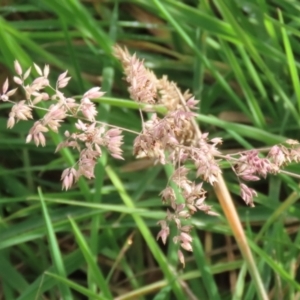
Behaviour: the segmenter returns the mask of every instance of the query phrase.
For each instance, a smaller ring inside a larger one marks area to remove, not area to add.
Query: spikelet
[[[165,75],[157,81],[157,87],[159,96],[158,103],[164,105],[169,111],[173,111],[182,109],[186,101],[192,97],[188,90],[182,94],[176,83],[167,79],[169,78]],[[190,121],[186,120],[186,126],[184,126],[185,130],[177,134],[176,139],[181,143],[185,145],[191,145],[195,139],[194,127]],[[182,100],[179,98],[182,97]]]

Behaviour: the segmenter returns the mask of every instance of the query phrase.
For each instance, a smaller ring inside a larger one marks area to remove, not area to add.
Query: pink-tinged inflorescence
[[[219,215],[206,203],[206,195],[205,184],[214,185],[222,172],[220,166],[220,161],[225,159],[231,164],[239,182],[241,198],[250,206],[254,206],[253,198],[257,196],[257,192],[246,185],[246,181],[255,181],[265,178],[269,174],[278,174],[286,164],[293,162],[300,162],[300,146],[298,141],[288,140],[283,144],[273,146],[265,157],[261,157],[260,153],[256,150],[247,151],[235,154],[223,156],[218,147],[222,142],[221,138],[209,138],[209,133],[201,133],[199,128],[194,119],[196,106],[199,102],[187,91],[182,94],[175,83],[170,81],[167,77],[157,78],[154,73],[145,67],[143,61],[139,60],[135,55],[131,56],[128,51],[117,46],[114,50],[115,55],[121,62],[124,68],[125,78],[129,85],[129,92],[132,99],[139,103],[150,105],[157,104],[167,106],[167,113],[163,116],[159,116],[154,112],[147,121],[142,120],[143,124],[141,131],[134,140],[133,153],[137,158],[146,157],[153,159],[154,163],[167,164],[173,164],[174,171],[166,187],[160,194],[163,204],[168,205],[166,218],[157,223],[162,227],[157,236],[165,244],[170,234],[170,225],[174,224],[178,232],[173,237],[173,242],[179,245],[178,250],[178,259],[184,266],[185,262],[183,250],[193,251],[191,233],[192,227],[188,221],[198,210],[213,216]],[[62,88],[66,87],[71,77],[67,77],[67,71],[59,75],[54,88],[50,85],[48,78],[50,70],[48,64],[42,69],[34,63],[34,68],[38,76],[30,84],[26,83],[31,73],[31,67],[23,73],[22,67],[16,60],[14,66],[17,74],[14,78],[14,82],[24,90],[24,99],[16,103],[9,99],[16,93],[17,89],[9,90],[8,79],[4,82],[0,95],[0,101],[9,102],[13,105],[8,118],[7,127],[12,128],[18,121],[33,119],[33,108],[45,112],[42,118],[35,121],[26,138],[27,143],[33,141],[38,146],[45,146],[47,141],[46,135],[48,131],[58,132],[63,122],[69,117],[76,118],[76,132],[64,131],[65,140],[57,146],[56,151],[68,147],[77,151],[79,158],[75,165],[64,170],[61,177],[63,189],[69,190],[81,176],[91,179],[95,176],[94,171],[97,161],[101,156],[104,147],[115,159],[123,159],[121,147],[123,143],[122,130],[118,128],[96,121],[97,109],[92,100],[102,97],[104,94],[99,87],[94,87],[89,90],[77,101],[71,97],[67,97],[61,92]],[[42,102],[44,106],[36,106]],[[187,163],[193,167],[188,168]]]
[[[269,174],[277,174],[286,163],[294,161],[300,161],[300,148],[297,141],[288,141],[289,148],[282,145],[274,146],[265,158],[259,156],[258,151],[254,150],[244,152],[238,155],[223,156],[217,147],[223,142],[221,138],[208,139],[208,133],[201,133],[197,124],[195,126],[193,110],[199,101],[195,100],[188,91],[182,94],[174,83],[169,81],[165,75],[160,79],[156,78],[154,74],[145,67],[142,61],[138,60],[135,55],[131,56],[127,50],[115,47],[115,55],[123,64],[126,80],[129,84],[129,91],[133,100],[147,104],[164,104],[168,110],[165,116],[161,118],[154,113],[149,120],[144,122],[142,132],[135,138],[133,154],[137,157],[148,157],[154,159],[154,162],[162,164],[171,163],[175,170],[169,181],[169,185],[161,192],[162,202],[170,207],[167,211],[167,217],[157,223],[162,227],[157,236],[165,244],[170,233],[170,224],[174,223],[177,229],[177,233],[173,238],[173,242],[179,245],[178,256],[181,263],[185,264],[184,256],[180,248],[192,252],[192,238],[190,234],[192,227],[184,224],[195,212],[200,211],[212,215],[217,215],[210,206],[205,203],[206,193],[203,187],[204,182],[214,185],[221,173],[220,160],[225,159],[231,164],[240,184],[241,197],[247,205],[254,206],[253,198],[258,195],[256,191],[246,185],[244,181],[255,181],[265,177]],[[186,161],[192,163],[195,172],[185,166]]]
[[[33,119],[32,112],[33,109],[39,109],[46,112],[42,118],[34,122],[26,138],[26,144],[32,141],[38,146],[46,146],[46,138],[45,134],[49,131],[58,132],[63,122],[69,117],[77,119],[76,127],[78,131],[74,133],[65,132],[65,140],[58,145],[56,151],[66,147],[70,147],[79,151],[79,158],[75,166],[64,170],[61,177],[63,188],[67,190],[82,176],[90,179],[94,177],[94,168],[102,153],[101,147],[105,147],[112,156],[117,159],[123,159],[121,147],[123,138],[122,131],[118,128],[109,128],[95,121],[97,114],[97,109],[92,100],[103,96],[104,94],[99,87],[93,87],[84,94],[78,103],[75,99],[65,96],[60,89],[66,87],[71,77],[67,77],[67,71],[59,75],[54,89],[50,84],[48,77],[50,70],[47,64],[43,70],[34,63],[34,67],[38,75],[29,85],[26,82],[31,74],[31,67],[24,73],[18,61],[15,61],[14,65],[17,76],[14,77],[14,82],[22,88],[26,98],[16,103],[10,100],[10,97],[14,95],[17,89],[8,90],[9,85],[7,80],[4,82],[0,99],[5,102],[11,102],[13,105],[7,123],[7,128],[12,128],[15,124],[21,120]],[[47,108],[35,106],[41,102],[50,102]],[[45,92],[46,88],[50,89],[53,93]]]

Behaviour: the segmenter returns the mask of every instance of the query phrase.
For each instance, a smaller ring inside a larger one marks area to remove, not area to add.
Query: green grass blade
[[[134,213],[132,216],[137,226],[144,238],[153,255],[157,261],[162,271],[168,280],[175,294],[178,299],[182,299],[185,297],[176,279],[176,272],[174,272],[174,269],[169,266],[164,255],[158,246],[150,231],[146,224],[140,216]],[[121,198],[126,206],[131,209],[136,208],[131,198],[127,193],[122,183],[117,175],[112,168],[108,167],[107,166],[106,170],[109,177],[118,191]]]
[[[113,299],[108,285],[101,270],[97,264],[89,247],[84,237],[80,231],[80,230],[74,221],[70,216],[69,218],[70,222],[79,247],[85,259],[92,274],[93,274],[94,280],[103,294],[105,298],[112,299]]]
[[[41,206],[43,214],[45,221],[50,248],[51,257],[54,265],[55,265],[57,273],[62,277],[66,277],[66,273],[62,257],[62,253],[60,251],[55,234],[51,221],[44,199],[42,192],[40,188],[38,188],[38,192],[41,203]],[[67,285],[59,284],[58,286],[60,290],[61,294],[62,297],[67,300],[72,300],[73,298],[70,290]]]
[[[107,298],[103,296],[95,294],[88,289],[81,286],[67,279],[66,278],[50,272],[45,272],[45,275],[49,276],[60,282],[60,283],[69,287],[77,291],[81,294],[87,297],[91,297],[92,299],[99,300],[108,300],[113,298]]]
[[[282,26],[281,29],[282,36],[285,50],[287,58],[288,66],[293,85],[294,90],[297,98],[298,107],[299,113],[300,111],[300,93],[299,76],[294,55],[293,52],[289,39],[288,34],[284,26]],[[284,25],[284,20],[282,15],[282,11],[278,10],[279,18],[282,25]]]

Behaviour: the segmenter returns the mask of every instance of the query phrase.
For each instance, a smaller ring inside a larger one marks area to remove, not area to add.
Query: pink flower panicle
[[[123,63],[125,78],[129,85],[129,92],[132,99],[139,103],[148,104],[146,109],[153,112],[150,106],[154,104],[164,105],[167,109],[167,113],[161,118],[154,112],[149,120],[143,121],[142,130],[134,140],[133,153],[137,158],[148,157],[154,159],[155,163],[165,164],[169,163],[175,168],[167,186],[160,194],[162,203],[169,206],[165,219],[158,222],[161,228],[157,236],[165,244],[170,234],[170,225],[176,226],[177,234],[172,237],[173,242],[178,245],[178,260],[185,266],[184,250],[189,252],[193,251],[191,231],[193,227],[189,223],[192,216],[199,211],[214,216],[219,216],[206,202],[206,192],[204,183],[214,185],[222,172],[220,166],[220,160],[225,159],[232,165],[240,186],[240,195],[247,205],[253,207],[257,192],[245,184],[246,181],[255,181],[265,178],[269,174],[277,174],[282,171],[283,167],[292,162],[300,163],[300,150],[299,141],[289,140],[282,144],[273,146],[265,157],[261,157],[260,153],[256,150],[245,151],[241,153],[223,156],[218,148],[222,141],[219,137],[209,138],[209,133],[201,133],[194,120],[196,107],[199,102],[188,91],[181,93],[176,84],[164,76],[159,79],[149,70],[145,66],[143,61],[132,55],[125,49],[114,47],[115,56]],[[35,64],[33,70],[39,75],[31,82],[27,81],[32,72],[32,68],[28,68],[24,73],[19,61],[14,61],[14,68],[17,75],[12,79],[23,91],[25,96],[21,101],[13,102],[10,98],[16,93],[17,88],[9,90],[8,78],[3,84],[0,93],[0,101],[13,103],[8,119],[7,127],[12,128],[19,121],[33,119],[32,109],[46,110],[36,105],[42,102],[47,106],[46,112],[42,118],[34,122],[26,138],[26,143],[33,141],[38,146],[45,146],[47,140],[45,135],[48,131],[59,132],[62,123],[70,116],[76,119],[76,132],[64,131],[65,139],[57,146],[56,151],[65,148],[71,148],[77,151],[79,158],[75,165],[64,170],[61,175],[62,189],[69,190],[81,175],[89,179],[94,178],[94,169],[105,148],[113,158],[123,159],[123,153],[121,147],[123,143],[122,130],[96,121],[97,109],[93,99],[101,98],[104,94],[99,87],[94,87],[85,92],[78,102],[73,98],[65,96],[61,90],[67,86],[71,78],[66,71],[59,75],[53,89],[48,78],[50,71],[49,65],[45,65],[43,69]],[[192,164],[195,172],[188,168],[186,163]]]
[[[63,122],[70,116],[74,117],[78,120],[75,125],[79,132],[73,133],[65,132],[66,140],[58,145],[56,151],[66,147],[70,147],[79,151],[79,159],[75,167],[65,169],[61,177],[63,189],[68,189],[77,181],[80,176],[84,176],[90,179],[94,177],[94,168],[98,159],[102,154],[101,148],[105,147],[112,156],[117,159],[123,159],[121,147],[123,143],[122,131],[119,129],[108,129],[94,121],[97,114],[97,110],[95,105],[91,100],[102,97],[104,94],[99,87],[94,87],[85,92],[78,104],[74,98],[66,97],[60,90],[67,86],[71,77],[67,77],[67,70],[59,75],[54,89],[50,84],[48,78],[50,71],[49,65],[45,65],[43,69],[34,63],[34,68],[38,76],[30,83],[26,83],[31,73],[31,67],[24,73],[19,61],[15,61],[14,66],[17,76],[14,77],[14,82],[24,91],[25,99],[15,103],[9,98],[15,94],[17,89],[9,90],[8,78],[3,84],[0,96],[0,100],[7,102],[11,102],[13,105],[8,117],[7,127],[12,128],[18,121],[32,119],[32,110],[41,108],[35,105],[45,101],[50,102],[43,117],[39,120],[35,121],[26,138],[26,144],[32,141],[38,146],[46,146],[46,138],[45,134],[49,131],[58,132]],[[49,88],[53,91],[51,95],[48,91]]]
[[[186,147],[181,144],[178,139],[181,133],[185,128],[185,121],[191,120],[195,115],[191,112],[180,109],[167,113],[165,117],[161,119],[154,113],[150,120],[145,122],[142,133],[134,140],[134,154],[138,157],[150,157],[162,164],[171,163],[175,166],[175,170],[170,179],[177,187],[181,195],[185,202],[180,204],[172,187],[168,186],[161,192],[162,202],[168,205],[172,208],[173,212],[169,211],[167,218],[159,224],[163,227],[158,235],[165,244],[166,239],[170,232],[169,227],[170,223],[174,223],[178,230],[179,234],[175,240],[181,248],[188,251],[192,251],[191,240],[188,232],[181,234],[182,223],[198,211],[202,211],[207,214],[214,215],[218,215],[209,205],[205,204],[206,192],[202,187],[205,180],[213,185],[221,171],[221,170],[214,156],[221,154],[217,149],[217,145],[221,143],[221,139],[217,138],[209,140],[207,134],[202,134],[193,147]],[[189,179],[188,175],[190,171],[187,167],[181,164],[187,161],[192,161],[197,169],[196,176],[202,180],[197,184]],[[197,102],[193,99],[189,105],[193,106]],[[179,251],[181,263],[183,260],[183,254]]]
[[[94,178],[94,169],[96,164],[102,153],[101,147],[105,147],[111,155],[113,157],[117,159],[123,159],[121,146],[123,142],[122,130],[118,129],[112,129],[106,130],[105,126],[97,126],[96,123],[86,123],[80,120],[79,119],[75,125],[79,132],[71,134],[69,132],[65,132],[66,140],[58,145],[56,151],[58,151],[63,148],[68,147],[75,149],[79,152],[78,168],[73,168],[75,171],[74,178],[77,180],[81,175],[89,179]]]
[[[246,151],[240,154],[238,158],[234,155],[224,157],[217,147],[222,143],[222,139],[218,137],[209,139],[208,133],[200,133],[196,134],[197,130],[193,124],[193,119],[196,115],[192,112],[200,102],[187,92],[181,94],[175,83],[169,81],[165,75],[160,79],[156,78],[154,74],[145,67],[144,62],[136,58],[136,55],[130,55],[127,49],[115,47],[115,56],[122,62],[131,97],[134,101],[150,104],[156,103],[165,105],[168,110],[165,116],[161,118],[154,113],[148,121],[143,122],[143,127],[141,132],[134,141],[133,153],[137,158],[146,157],[154,159],[155,163],[167,164],[171,163],[175,169],[170,179],[170,184],[160,194],[163,204],[169,205],[171,210],[167,211],[166,219],[159,222],[161,229],[157,237],[165,244],[170,232],[169,225],[173,222],[177,228],[178,233],[172,240],[185,250],[192,251],[192,239],[190,235],[190,230],[182,231],[183,223],[199,210],[211,215],[218,215],[211,207],[205,203],[206,192],[203,188],[204,181],[214,186],[222,172],[220,166],[220,159],[225,159],[232,165],[240,183],[241,198],[250,206],[254,206],[253,199],[258,193],[241,181],[255,181],[265,177],[269,174],[277,174],[284,165],[293,161],[300,162],[300,151],[299,142],[291,140],[287,141],[288,147],[281,145],[272,147],[267,157],[260,157],[257,150]],[[191,162],[196,169],[195,180],[191,180],[190,170],[183,164]],[[184,264],[184,256],[182,251],[178,249],[178,257],[181,263]],[[176,186],[175,191],[171,184]]]

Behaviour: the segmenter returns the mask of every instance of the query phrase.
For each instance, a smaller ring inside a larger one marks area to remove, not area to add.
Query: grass
[[[300,215],[298,181],[284,175],[272,176],[253,185],[259,191],[254,208],[249,208],[240,200],[238,185],[228,166],[224,165],[223,176],[234,201],[247,243],[254,258],[252,265],[264,287],[250,277],[249,266],[234,237],[235,229],[231,216],[222,209],[213,190],[209,190],[207,202],[222,215],[218,218],[197,213],[192,221],[195,226],[193,237],[194,252],[187,256],[187,264],[183,270],[179,265],[175,245],[171,242],[165,247],[154,239],[160,228],[156,223],[165,216],[165,208],[161,204],[159,194],[166,184],[171,170],[160,166],[151,167],[142,161],[136,161],[132,156],[133,134],[126,134],[124,147],[126,162],[120,164],[104,153],[98,164],[94,181],[80,180],[74,189],[67,192],[61,191],[60,172],[76,160],[74,153],[66,149],[54,155],[55,146],[64,138],[59,134],[50,134],[45,148],[37,148],[24,142],[31,124],[22,121],[12,130],[5,129],[9,105],[0,104],[0,299],[152,299],[264,299],[264,291],[269,299],[298,299],[300,294],[299,277],[299,223]],[[246,1],[201,1],[149,0],[113,1],[45,0],[35,1],[7,0],[0,8],[0,83],[12,76],[13,62],[17,58],[25,69],[34,62],[40,65],[50,64],[52,81],[67,68],[73,79],[64,94],[79,95],[97,84],[108,93],[97,102],[99,110],[99,120],[136,131],[142,129],[137,104],[129,100],[120,65],[113,57],[111,47],[115,42],[125,46],[145,60],[146,65],[159,75],[166,74],[184,90],[189,88],[201,101],[197,117],[201,130],[224,139],[222,150],[228,151],[266,147],[282,142],[287,138],[299,139],[300,102],[299,81],[299,4],[295,1],[258,0]],[[300,174],[300,166],[295,164],[286,168],[290,171]],[[165,108],[157,107],[158,112],[163,113]]]

